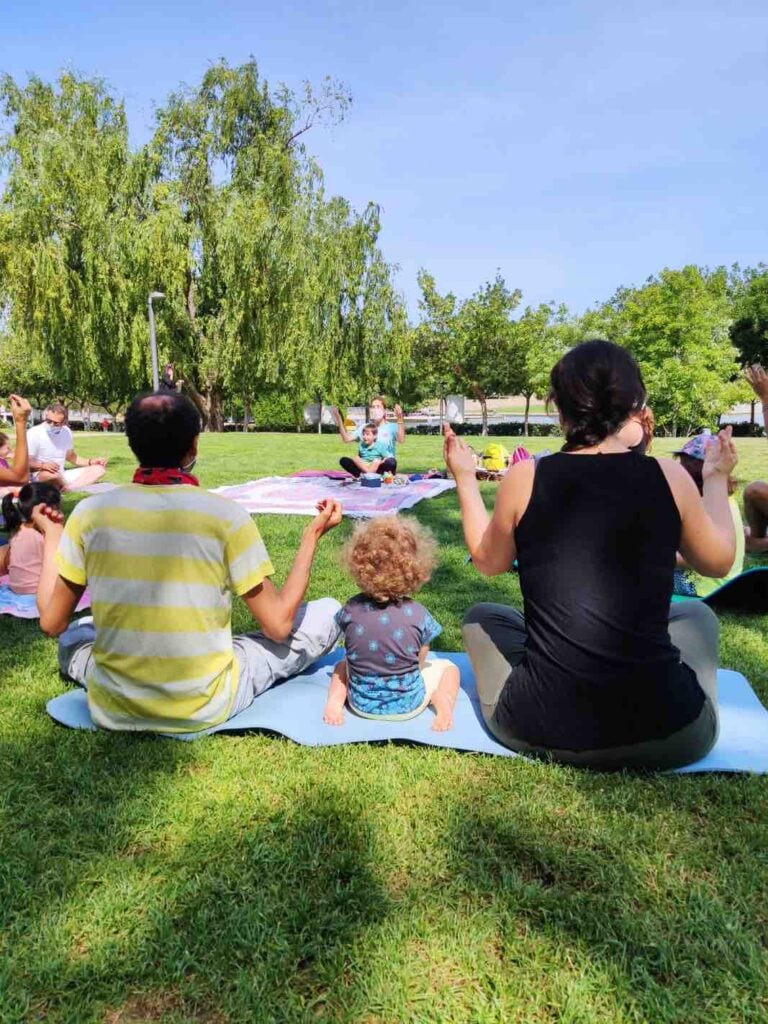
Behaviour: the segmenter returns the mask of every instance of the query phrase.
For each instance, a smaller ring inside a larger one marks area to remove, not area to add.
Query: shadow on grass
[[[723,821],[722,786],[717,780],[604,777],[541,765],[532,770],[551,773],[554,790],[566,783],[575,800],[566,808],[544,798],[539,805],[502,803],[492,791],[477,790],[455,813],[453,827],[444,837],[448,866],[456,886],[493,913],[498,924],[500,955],[515,964],[520,935],[528,933],[546,938],[563,968],[592,984],[603,983],[628,1019],[660,1021],[764,1021],[768,986],[765,973],[766,901],[761,880],[765,856],[762,835],[767,795],[761,779],[733,779],[733,819]]]
[[[382,923],[389,911],[389,898],[376,869],[375,830],[360,803],[327,784],[318,784],[276,810],[268,790],[257,796],[250,813],[243,813],[242,783],[210,805],[193,776],[206,772],[187,745],[147,739],[106,737],[104,744],[82,742],[86,755],[64,779],[52,768],[63,761],[56,741],[35,751],[40,761],[31,783],[43,789],[37,802],[26,793],[6,793],[8,816],[20,826],[3,852],[3,888],[15,895],[4,907],[7,955],[0,976],[4,997],[0,1020],[109,1021],[130,1024],[157,1018],[165,1022],[298,1020],[324,1018],[326,1003],[338,1010],[337,991],[357,974],[352,951],[365,931]],[[62,846],[73,858],[69,871],[45,879],[47,856],[61,863]],[[166,795],[177,782],[192,803],[173,809]],[[258,785],[258,772],[250,772],[248,786]],[[18,745],[15,758],[26,758],[23,745]],[[217,744],[205,742],[208,756]]]

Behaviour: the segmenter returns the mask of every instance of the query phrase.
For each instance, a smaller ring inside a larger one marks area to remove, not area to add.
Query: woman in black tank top
[[[521,463],[510,470],[500,488],[492,519],[485,513],[466,446],[451,434],[446,439],[446,460],[456,479],[466,541],[475,566],[489,575],[505,571],[517,556],[525,615],[501,605],[476,605],[465,618],[463,636],[473,665],[485,722],[498,739],[513,749],[571,764],[602,768],[669,768],[691,763],[707,754],[717,737],[718,620],[706,605],[690,601],[670,607],[676,551],[681,550],[708,576],[731,564],[735,542],[727,498],[727,479],[736,459],[729,432],[723,432],[705,469],[704,499],[673,460],[657,460],[627,449],[618,435],[628,418],[643,409],[645,392],[638,366],[626,350],[605,341],[593,341],[574,348],[552,369],[550,398],[557,404],[566,436],[564,450],[537,463]]]

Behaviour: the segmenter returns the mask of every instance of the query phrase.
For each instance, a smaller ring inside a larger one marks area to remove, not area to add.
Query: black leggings
[[[340,464],[342,468],[354,476],[359,477],[362,472],[350,457],[341,457]],[[397,463],[395,459],[391,457],[383,460],[375,472],[382,474],[389,472],[396,473]]]
[[[669,617],[669,632],[672,643],[679,649],[682,661],[692,669],[705,696],[705,702],[697,719],[669,736],[634,744],[591,751],[554,750],[538,748],[514,736],[508,725],[498,722],[496,707],[512,668],[522,660],[527,638],[524,616],[514,608],[492,603],[480,604],[472,608],[465,618],[461,633],[472,664],[483,717],[488,728],[501,743],[513,750],[571,765],[607,769],[631,768],[661,770],[684,766],[703,758],[714,745],[718,735],[717,680],[719,625],[716,615],[703,603],[693,600],[672,604]]]

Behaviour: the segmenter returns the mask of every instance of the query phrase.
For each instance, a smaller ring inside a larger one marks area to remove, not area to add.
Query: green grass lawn
[[[458,1022],[763,1022],[768,1020],[768,778],[592,775],[554,766],[398,745],[308,749],[271,737],[211,738],[188,744],[137,736],[75,733],[51,724],[44,703],[64,688],[56,673],[55,646],[32,622],[1,621],[2,711],[0,718],[0,1022],[150,1022]],[[460,619],[469,605],[480,600],[520,601],[518,581],[512,574],[488,581],[466,565],[455,495],[447,495],[413,510],[440,539],[441,566],[422,598],[445,627],[436,648],[460,649]],[[271,435],[203,437],[198,472],[207,486],[335,463],[344,448],[334,437]],[[722,664],[743,671],[768,702],[768,618],[723,617]],[[351,526],[346,522],[322,543],[309,595],[347,598],[355,591],[338,566],[338,551]],[[283,576],[306,519],[264,516],[258,522]],[[79,451],[111,455],[110,480],[128,481],[134,465],[123,436],[78,436]],[[411,438],[400,451],[406,472],[439,463],[439,438]],[[741,481],[768,475],[766,441],[739,441]],[[248,617],[238,608],[234,627],[245,629]],[[554,444],[543,439],[528,443],[534,450]],[[675,445],[658,441],[659,454]]]

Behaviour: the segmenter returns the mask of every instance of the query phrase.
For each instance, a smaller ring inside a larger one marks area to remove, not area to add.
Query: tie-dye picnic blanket
[[[372,518],[390,515],[412,507],[422,500],[435,497],[456,487],[452,480],[436,479],[412,481],[404,485],[383,485],[379,488],[365,488],[358,481],[348,482],[324,478],[268,477],[237,485],[218,488],[214,492],[236,501],[251,513],[315,515],[317,502],[328,497],[340,501],[344,515],[353,518]]]
[[[8,575],[0,576],[0,615],[10,615],[14,617],[28,619],[35,619],[39,617],[35,595],[18,595],[11,590],[8,584]],[[90,594],[86,588],[76,608],[76,613],[90,607]]]

